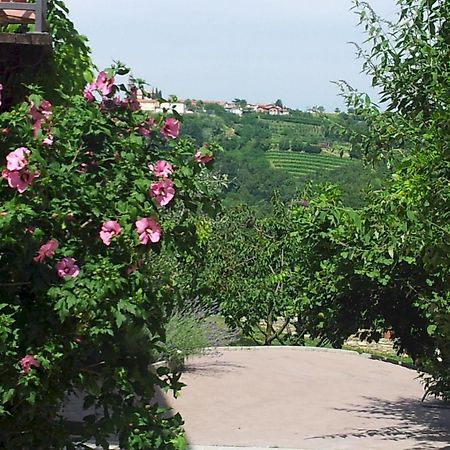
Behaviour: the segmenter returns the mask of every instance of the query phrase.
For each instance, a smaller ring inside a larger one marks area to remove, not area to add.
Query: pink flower
[[[163,179],[159,181],[152,183],[150,187],[150,195],[155,198],[156,202],[161,206],[167,205],[174,197],[175,193],[175,189],[171,180],[167,179]]]
[[[212,160],[213,160],[213,155],[209,151],[205,152],[201,150],[200,150],[195,153],[194,158],[195,161],[200,164],[206,164]]]
[[[40,176],[40,172],[29,172],[25,170],[19,171],[11,171],[6,169],[2,171],[2,177],[7,180],[10,187],[16,189],[19,193],[23,193],[27,188],[27,187],[31,185],[34,179]]]
[[[38,251],[38,255],[33,258],[35,262],[43,262],[43,261],[46,257],[51,258],[53,257],[55,252],[59,245],[58,241],[54,239],[51,239],[46,243],[42,245]]]
[[[87,102],[93,102],[95,99],[93,92],[95,89],[95,83],[91,83],[84,88],[83,92],[83,96]]]
[[[23,373],[28,374],[30,371],[32,367],[37,367],[36,368],[40,366],[40,363],[31,355],[26,355],[26,356],[19,360],[19,364],[23,372]]]
[[[137,111],[141,109],[141,106],[138,100],[137,93],[138,95],[138,90],[136,87],[132,87],[129,96],[122,102],[124,106],[129,108],[132,112]]]
[[[41,103],[39,108],[36,108],[34,102],[30,102],[29,113],[30,113],[33,125],[33,133],[36,138],[38,132],[41,128],[43,122],[50,118],[52,114],[52,106],[50,102],[44,99]]]
[[[101,239],[105,245],[109,246],[113,237],[118,236],[121,232],[121,228],[118,222],[116,221],[108,221],[104,223],[103,224],[99,234]]]
[[[24,168],[28,165],[27,156],[29,156],[30,152],[26,147],[20,147],[13,151],[8,154],[6,158],[7,162],[7,169],[10,171],[18,171]]]
[[[76,260],[70,257],[69,258],[65,257],[56,264],[56,270],[59,277],[64,278],[70,277],[74,278],[77,277],[80,272],[79,266],[75,265]]]
[[[95,100],[94,94],[96,91],[100,93],[102,97],[106,97],[110,95],[113,90],[114,84],[114,77],[108,78],[106,72],[102,71],[98,75],[96,80],[90,83],[84,88],[83,92],[83,96],[86,101],[91,102]]]
[[[147,137],[149,136],[151,132],[146,128],[142,126],[141,125],[138,129],[139,134],[145,137]]]
[[[2,135],[4,136],[8,136],[9,134],[9,129],[7,128],[3,128],[1,132]]]
[[[34,102],[30,102],[29,112],[31,116],[32,121],[35,122],[44,120],[45,117],[39,109],[35,106]]]
[[[149,119],[140,125],[138,129],[139,134],[140,134],[145,137],[147,137],[149,136],[151,132],[151,128],[154,126],[155,122],[156,121],[152,118],[149,118]]]
[[[98,74],[96,81],[95,82],[95,88],[99,91],[102,96],[103,97],[109,96],[108,95],[112,92],[114,84],[114,77],[108,78],[106,72],[102,71]]]
[[[152,218],[147,217],[136,221],[135,223],[139,237],[139,241],[142,245],[146,245],[149,241],[153,243],[157,243],[161,237],[161,230],[156,220]]]
[[[173,169],[172,165],[168,162],[164,160],[159,160],[161,161],[157,161],[155,165],[150,164],[148,167],[151,169],[155,176],[164,178],[168,178],[169,176],[173,174]]]
[[[178,137],[180,129],[180,122],[172,118],[168,118],[165,122],[160,131],[163,136],[167,138],[170,138],[175,139]]]
[[[127,276],[131,275],[133,273],[141,267],[142,261],[140,258],[138,258],[135,263],[128,267],[125,272]]]
[[[52,104],[47,100],[43,100],[41,103],[40,108],[41,112],[44,116],[44,117],[48,119],[52,114]]]
[[[51,146],[53,145],[53,141],[54,139],[52,134],[50,134],[42,141],[43,145],[47,146]]]

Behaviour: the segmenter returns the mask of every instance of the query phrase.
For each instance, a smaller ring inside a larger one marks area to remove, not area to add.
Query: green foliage
[[[48,20],[50,32],[53,40],[53,55],[52,62],[54,74],[52,79],[44,78],[42,79],[43,85],[50,93],[56,88],[66,95],[74,95],[81,92],[86,83],[92,79],[92,73],[93,65],[91,60],[90,49],[87,43],[87,38],[79,34],[68,17],[69,11],[65,4],[62,0],[50,0],[48,6]]]
[[[156,117],[153,124],[133,103],[134,94],[121,85],[115,85],[99,100],[88,102],[80,95],[63,95],[63,104],[57,104],[38,122],[30,114],[30,103],[24,103],[0,115],[0,128],[9,130],[0,137],[0,164],[17,147],[26,147],[30,152],[24,172],[40,172],[21,194],[3,179],[0,191],[0,445],[18,449],[73,448],[68,423],[60,414],[61,405],[73,389],[83,393],[85,408],[94,405],[104,416],[85,416],[81,441],[93,439],[106,450],[111,435],[118,434],[121,447],[128,449],[175,449],[181,424],[179,416],[167,420],[160,408],[152,403],[155,387],[179,389],[178,375],[161,368],[155,375],[147,369],[165,335],[165,323],[184,292],[194,283],[195,273],[182,274],[185,268],[196,264],[201,254],[198,226],[212,209],[211,200],[216,190],[202,165],[193,160],[197,147],[186,141],[165,138],[160,130],[168,123],[164,116]],[[147,165],[166,159],[175,168],[171,179],[176,192],[169,205],[162,206],[149,194],[149,185],[158,180]],[[147,217],[154,218],[161,228],[161,240],[144,244],[138,238],[135,221]],[[122,229],[106,246],[98,233],[106,221],[117,221]],[[80,269],[79,274],[60,275],[55,269],[62,258],[74,258]],[[49,239],[57,239],[59,247],[40,261],[34,258]],[[18,363],[26,354],[38,361],[29,371]],[[38,110],[46,106],[39,93],[31,93],[29,99]],[[124,67],[108,69],[109,76],[126,73]],[[54,136],[52,145],[43,141],[50,135]],[[143,136],[142,128],[147,126],[148,136]]]
[[[403,278],[403,289],[409,292],[392,300],[396,308],[406,301],[419,312],[421,323],[418,328],[416,316],[410,318],[410,335],[421,335],[420,360],[428,374],[424,376],[428,392],[450,398],[450,335],[448,325],[450,320],[449,283],[449,181],[450,130],[448,124],[450,119],[448,106],[450,101],[448,78],[450,74],[449,41],[450,4],[442,0],[425,1],[411,0],[400,0],[398,4],[400,12],[398,22],[392,23],[379,18],[366,3],[355,1],[355,8],[366,31],[373,51],[367,54],[362,51],[365,72],[372,77],[373,83],[379,90],[388,112],[382,113],[368,98],[353,91],[347,93],[348,102],[369,125],[364,133],[351,137],[371,160],[384,159],[396,167],[389,189],[374,200],[381,206],[377,213],[384,218],[380,235],[385,235],[384,244],[397,269],[405,265],[409,270],[400,277],[389,279],[387,286],[396,284]],[[392,312],[387,312],[386,317],[392,317]]]
[[[276,341],[282,342],[289,336],[290,324],[296,328],[296,342],[304,342],[305,333],[320,337],[319,329],[324,327],[325,317],[323,312],[311,314],[312,304],[317,307],[321,304],[315,302],[313,287],[316,273],[320,268],[321,259],[331,252],[330,248],[325,249],[322,231],[332,227],[335,223],[334,211],[328,211],[331,205],[340,205],[338,193],[332,186],[324,186],[319,193],[305,192],[308,201],[303,198],[286,205],[276,195],[272,200],[272,210],[262,217],[257,217],[252,209],[247,207],[237,207],[228,211],[215,225],[214,233],[218,238],[209,246],[204,283],[212,288],[208,293],[210,300],[218,300],[225,319],[231,327],[241,329],[243,334],[257,340],[256,331],[264,335],[264,344],[268,345]],[[331,203],[326,203],[325,199],[329,199]]]
[[[205,272],[205,285],[212,287],[211,298],[219,301],[222,313],[228,325],[234,328],[240,328],[245,335],[252,336],[255,329],[259,329],[264,336],[265,344],[269,344],[279,336],[273,326],[275,320],[286,313],[288,297],[286,292],[289,288],[289,274],[282,275],[286,265],[284,253],[284,244],[279,231],[286,231],[281,227],[285,222],[284,217],[279,217],[281,210],[277,202],[273,205],[276,210],[273,216],[257,219],[251,208],[241,207],[232,210],[214,225],[216,238],[210,245],[207,264]],[[272,220],[278,214],[279,227]],[[262,319],[266,321],[265,329],[261,324]],[[289,317],[285,321],[289,325]]]

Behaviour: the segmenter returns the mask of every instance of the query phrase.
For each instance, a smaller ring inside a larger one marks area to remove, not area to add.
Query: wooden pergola
[[[36,0],[30,4],[26,0],[0,0],[0,25],[5,24],[19,24],[26,25],[35,24],[34,32],[16,33],[0,33],[0,44],[32,45],[47,46],[51,45],[51,38],[48,32],[46,17],[47,13],[47,0]]]
[[[53,58],[52,35],[48,32],[47,15],[47,0],[0,0],[0,83],[3,87],[0,108],[0,113],[7,110],[14,105],[22,101],[26,98],[27,91],[21,78],[22,73],[45,71]],[[17,26],[6,27],[10,24],[14,24]]]

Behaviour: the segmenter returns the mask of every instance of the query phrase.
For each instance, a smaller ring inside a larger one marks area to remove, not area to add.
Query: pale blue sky
[[[231,100],[236,97],[244,98],[251,102],[272,102],[280,97],[287,106],[303,109],[315,105],[323,105],[329,110],[342,106],[342,99],[337,96],[337,88],[330,80],[344,79],[354,86],[365,91],[369,89],[370,81],[360,73],[360,62],[356,61],[354,48],[346,42],[352,41],[363,42],[362,31],[357,28],[357,16],[350,11],[352,0],[128,0],[120,3],[116,0],[66,0],[77,29],[89,38],[96,64],[101,68],[109,65],[112,60],[120,60],[131,67],[135,76],[146,79],[149,83],[162,89],[164,95],[175,94],[182,98],[215,99]],[[394,18],[396,10],[395,0],[371,0],[372,5],[383,17]]]

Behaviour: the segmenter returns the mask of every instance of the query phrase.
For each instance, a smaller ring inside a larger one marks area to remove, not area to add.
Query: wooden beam
[[[46,33],[0,33],[0,45],[4,44],[23,45],[48,46],[52,46],[52,38],[50,34]]]

